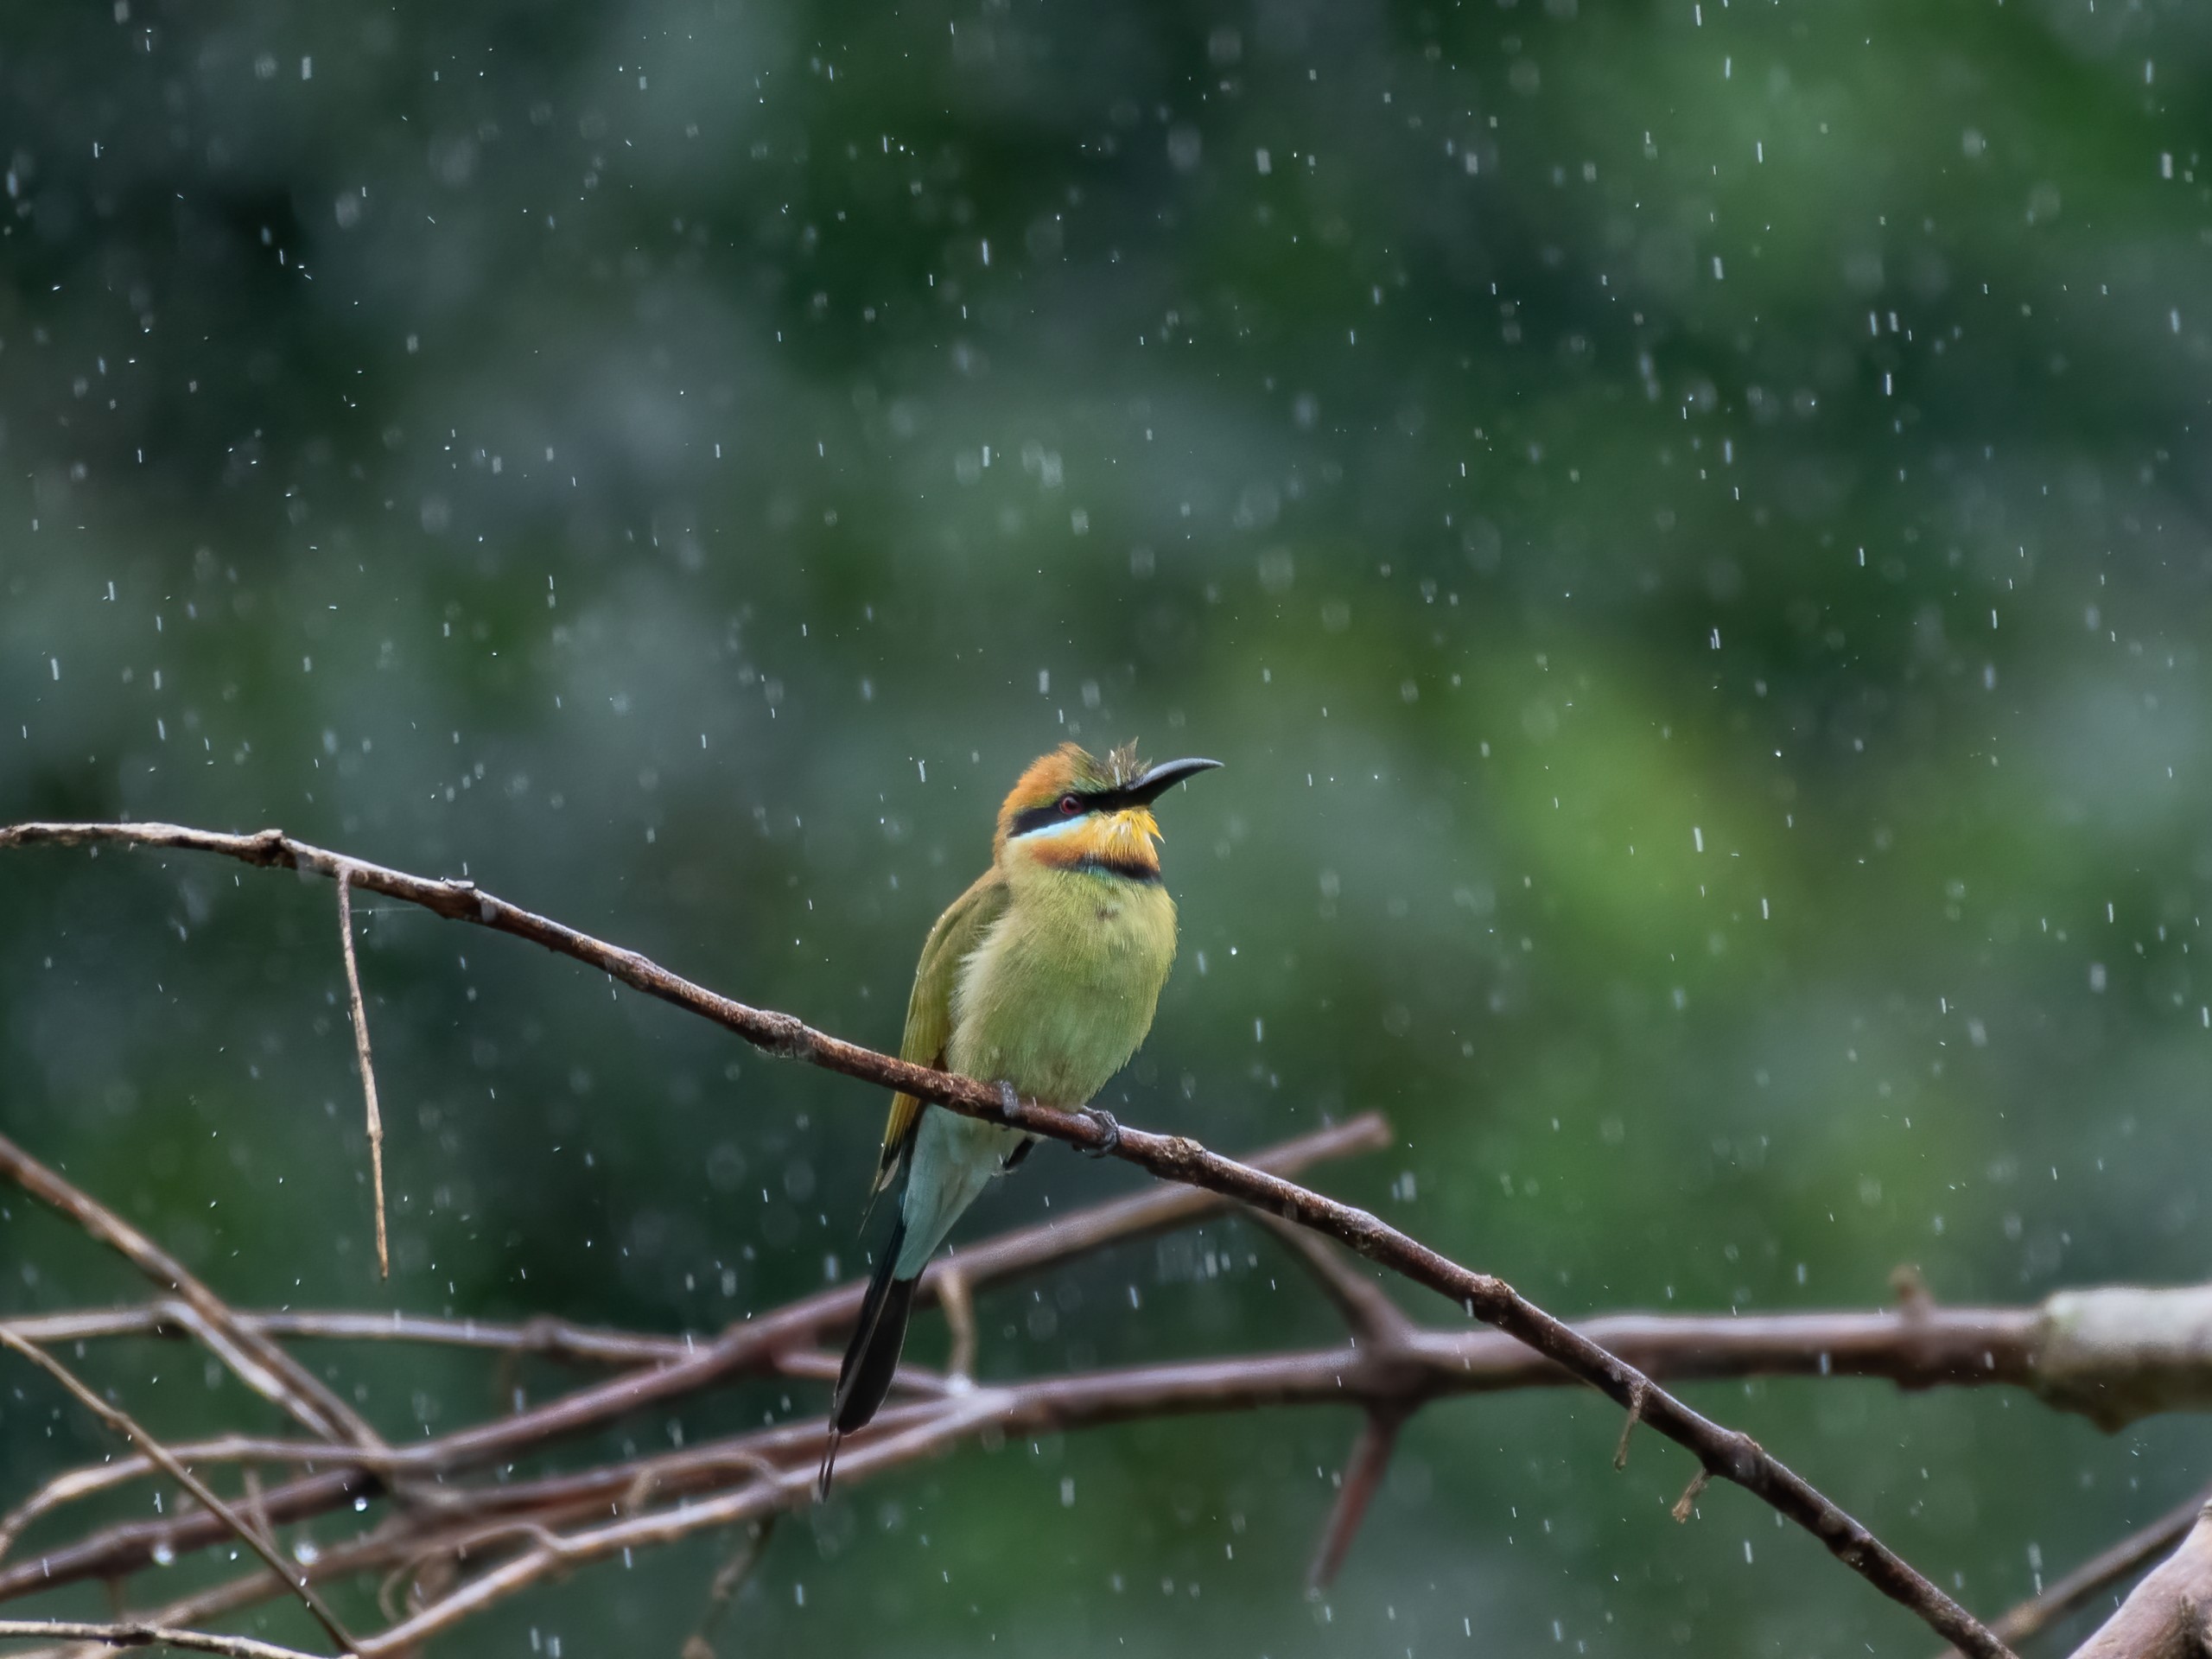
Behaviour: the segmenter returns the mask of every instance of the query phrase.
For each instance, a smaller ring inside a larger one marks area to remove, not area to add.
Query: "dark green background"
[[[813,7],[760,3],[260,5],[72,0],[11,10],[0,44],[0,813],[270,825],[416,871],[459,874],[850,1038],[892,1046],[919,938],[984,859],[991,811],[1020,763],[1068,735],[1228,762],[1163,809],[1184,955],[1116,1110],[1237,1150],[1374,1106],[1404,1143],[1321,1179],[1562,1312],[1878,1306],[1899,1262],[1952,1302],[2206,1274],[2212,1034],[2200,918],[2212,877],[2207,409],[2212,21],[2182,3],[1543,3]],[[397,1271],[378,1284],[329,888],[203,861],[38,851],[0,860],[0,1125],[139,1220],[239,1300],[571,1318],[702,1331],[857,1268],[852,1229],[882,1104],[515,944],[372,904],[363,947],[390,1135]],[[1441,1405],[1422,1415],[1332,1597],[1309,1605],[1299,1583],[1352,1421],[1329,1412],[1178,1422],[958,1455],[862,1488],[781,1531],[730,1627],[741,1652],[1918,1654],[1926,1632],[1738,1492],[1669,1523],[1688,1459],[1652,1439],[1613,1473],[1614,1412],[1560,1395]],[[2212,1473],[2212,1433],[2179,1419],[2109,1438],[2020,1398],[1796,1382],[1696,1389],[1987,1613]],[[1332,1319],[1266,1239],[1236,1226],[1116,1252],[983,1302],[987,1374],[1333,1340]],[[719,1556],[709,1543],[578,1574],[440,1651],[672,1654]],[[124,1271],[14,1199],[0,1213],[0,1306],[36,1310],[138,1294]],[[388,1433],[410,1438],[496,1409],[486,1364],[334,1353]],[[184,1350],[137,1344],[86,1366],[175,1433],[259,1417]],[[0,1391],[7,1492],[109,1443],[21,1367]],[[1050,1148],[975,1213],[970,1235],[1134,1184]],[[735,1390],[687,1416],[693,1437],[823,1402],[802,1388]]]

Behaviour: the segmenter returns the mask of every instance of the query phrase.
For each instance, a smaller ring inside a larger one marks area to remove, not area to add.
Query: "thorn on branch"
[[[1318,1594],[1333,1581],[1389,1467],[1404,1413],[1377,1408],[1368,1414],[1339,1478],[1339,1490],[1306,1574],[1309,1594]]]
[[[1691,1518],[1697,1500],[1712,1478],[1710,1471],[1700,1468],[1694,1476],[1670,1510],[1670,1516],[1678,1523],[1685,1523]]]
[[[1646,1397],[1646,1389],[1639,1382],[1632,1387],[1626,1418],[1623,1425],[1612,1460],[1616,1471],[1625,1470],[1630,1438],[1642,1416]]]
[[[383,1130],[373,1070],[366,1016],[353,933],[351,893],[354,874],[353,866],[341,861],[338,867],[336,884],[343,957],[347,982],[350,1009],[365,1098],[366,1130],[371,1160],[376,1249],[380,1278],[390,1279],[390,1265],[383,1159]]]

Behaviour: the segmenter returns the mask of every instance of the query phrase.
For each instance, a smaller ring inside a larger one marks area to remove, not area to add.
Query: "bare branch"
[[[2073,1659],[2202,1659],[2212,1651],[2212,1623],[2208,1623],[2208,1611],[2212,1611],[2212,1510],[2202,1513],[2173,1554],[2145,1577],[2114,1614],[2075,1651]]]
[[[1386,1363],[1372,1346],[1201,1360],[1034,1379],[994,1389],[991,1414],[973,1420],[972,1434],[1035,1435],[1174,1414],[1299,1405],[1408,1410],[1427,1398],[1572,1382],[1567,1373],[1494,1332],[1417,1332],[1407,1349]],[[410,1537],[451,1540],[450,1526],[480,1529],[501,1516],[532,1516],[549,1526],[607,1515],[607,1508],[711,1492],[752,1476],[763,1458],[779,1466],[804,1465],[819,1448],[820,1421],[788,1422],[732,1440],[708,1442],[658,1457],[486,1486],[438,1486],[441,1508],[426,1512]],[[1684,1319],[1678,1351],[1694,1375],[1713,1376],[1776,1369],[1810,1373],[1823,1346],[1849,1338],[1855,1321],[1897,1337],[1891,1315],[1807,1315],[1772,1320]],[[223,1536],[203,1516],[181,1516],[161,1522],[137,1522],[40,1554],[6,1574],[0,1592],[19,1594],[201,1547]],[[288,1518],[338,1506],[323,1475],[270,1491],[264,1500],[274,1517]],[[947,1401],[942,1396],[889,1408],[871,1432],[902,1432],[938,1421]],[[1909,1380],[1940,1376],[1949,1361],[1916,1344],[1895,1353],[1899,1372]],[[1633,1316],[1621,1323],[1661,1370],[1668,1351],[1652,1333],[1670,1322]],[[161,1611],[166,1622],[200,1618],[228,1608],[188,1602]],[[261,1445],[269,1459],[318,1454],[311,1443]],[[1844,1341],[1863,1374],[1877,1374],[1870,1340]],[[355,1560],[366,1567],[414,1557],[429,1546]],[[373,1478],[359,1475],[335,1490],[348,1495],[374,1492]],[[384,1454],[387,1463],[408,1464],[414,1447]],[[1964,1376],[1986,1381],[1977,1354]],[[354,1455],[333,1447],[320,1453],[327,1460]],[[178,1446],[180,1455],[199,1458],[202,1447]],[[326,1549],[315,1576],[337,1554]],[[1983,1334],[1967,1326],[1961,1342]],[[1782,1327],[1745,1333],[1744,1325]]]
[[[29,1497],[0,1518],[0,1558],[4,1558],[31,1523],[63,1506],[146,1478],[164,1467],[149,1456],[139,1454],[73,1470],[54,1477]],[[311,1462],[332,1452],[327,1443],[289,1441],[234,1434],[201,1442],[181,1443],[169,1450],[188,1464],[230,1463],[251,1460],[296,1464]],[[390,1459],[365,1462],[364,1467],[389,1466]]]
[[[351,895],[353,882],[352,866],[340,862],[336,872],[339,922],[352,1020],[365,1100],[366,1135],[371,1162],[376,1249],[380,1278],[389,1280],[390,1270],[383,1154],[383,1128],[372,1063],[366,1014],[353,932]]]
[[[101,1243],[117,1250],[164,1291],[172,1294],[200,1317],[197,1332],[242,1381],[321,1436],[365,1446],[381,1444],[372,1428],[315,1375],[272,1341],[241,1324],[226,1303],[171,1255],[126,1221],[3,1135],[0,1135],[0,1173]]]
[[[316,1656],[247,1637],[142,1623],[92,1623],[36,1620],[0,1620],[0,1641],[32,1640],[89,1642],[110,1648],[164,1647],[226,1656],[232,1659],[316,1659]]]
[[[1741,1486],[1812,1534],[1840,1560],[1961,1649],[1986,1659],[2009,1659],[2010,1649],[1958,1604],[1817,1489],[1746,1435],[1712,1421],[1522,1296],[1503,1279],[1462,1267],[1370,1214],[1216,1154],[1190,1138],[1112,1127],[1096,1117],[1024,1101],[1009,1104],[988,1084],[886,1056],[819,1032],[792,1015],[753,1008],[678,976],[639,954],[606,944],[457,880],[435,881],[343,857],[270,830],[242,836],[166,824],[23,823],[0,830],[0,846],[116,842],[220,854],[258,866],[309,870],[525,939],[599,968],[634,988],[720,1024],[770,1054],[804,1061],[971,1116],[1123,1159],[1160,1179],[1201,1186],[1330,1236],[1379,1264],[1433,1290],[1547,1356],[1625,1408],[1643,1389],[1643,1421],[1691,1452],[1703,1470]]]
[[[977,1421],[972,1433],[1033,1434],[1172,1414],[1304,1404],[1406,1409],[1422,1398],[1570,1382],[1567,1372],[1490,1331],[1416,1332],[1396,1365],[1381,1366],[1373,1346],[1194,1362],[1052,1378],[1001,1388],[997,1415]],[[1951,1309],[1907,1320],[1894,1313],[1815,1313],[1753,1318],[1617,1316],[1585,1327],[1659,1376],[1730,1376],[1763,1373],[1887,1376],[1906,1384],[2031,1382],[2037,1309]],[[327,1545],[307,1570],[317,1580],[486,1551],[496,1539],[517,1540],[515,1516],[531,1516],[541,1529],[606,1517],[607,1511],[708,1493],[755,1478],[762,1466],[802,1463],[818,1444],[820,1424],[797,1422],[734,1441],[708,1442],[659,1457],[528,1481],[440,1489],[447,1507],[393,1522],[355,1542]],[[279,1587],[266,1574],[232,1580],[141,1616],[156,1624],[194,1624],[264,1599]],[[272,1463],[351,1456],[315,1444],[233,1439],[171,1447],[190,1463],[253,1456]],[[280,1324],[321,1336],[387,1333],[383,1318],[299,1313],[269,1317],[264,1331]],[[169,1522],[166,1535],[138,1534],[139,1560],[157,1541],[178,1550],[207,1541],[206,1516]],[[454,1320],[452,1336],[483,1346],[547,1335],[530,1325],[484,1326]],[[111,1467],[143,1476],[152,1465],[136,1457],[60,1478],[105,1490]],[[931,1404],[894,1405],[878,1422],[902,1431],[935,1421]],[[2168,1547],[2196,1516],[2193,1503],[2172,1531],[2133,1541],[2133,1565]],[[41,1587],[43,1568],[77,1577],[66,1552],[34,1566],[15,1592]],[[41,1316],[65,1334],[85,1334],[73,1314]],[[825,1376],[835,1370],[833,1357],[810,1349],[803,1357]],[[639,1337],[677,1356],[683,1339]],[[2014,1626],[2017,1612],[2002,1622],[2009,1641],[2037,1625]],[[388,1466],[405,1459],[391,1452],[363,1462]],[[2050,1596],[2065,1595],[2080,1573],[2051,1586]],[[438,1338],[437,1321],[423,1321],[416,1334]],[[625,1333],[598,1332],[593,1338],[619,1344]],[[790,1371],[801,1355],[786,1353],[777,1363]],[[2164,1317],[2156,1306],[2137,1303],[2152,1318]],[[1066,1219],[1087,1226],[1090,1211]]]
[[[717,1339],[638,1335],[537,1319],[518,1324],[339,1313],[226,1313],[257,1335],[344,1340],[397,1338],[642,1364],[655,1368],[599,1384],[537,1408],[396,1452],[377,1444],[359,1459],[309,1457],[302,1447],[280,1460],[327,1464],[328,1470],[272,1491],[264,1499],[272,1516],[286,1522],[322,1512],[379,1491],[378,1471],[437,1478],[543,1446],[664,1399],[678,1398],[748,1370],[793,1369],[792,1356],[856,1318],[864,1287],[856,1282],[831,1288],[735,1325]],[[988,1239],[961,1253],[961,1275],[975,1287],[994,1284],[1147,1232],[1201,1218],[1226,1206],[1223,1198],[1199,1189],[1164,1185]],[[168,1522],[126,1522],[42,1554],[36,1563],[0,1571],[0,1600],[86,1576],[113,1576],[149,1564],[156,1551],[200,1548],[224,1535],[188,1516]],[[1370,1113],[1254,1154],[1254,1166],[1285,1173],[1388,1142],[1390,1132],[1379,1115]],[[36,1316],[12,1322],[19,1335],[54,1341],[114,1334],[175,1334],[174,1303],[148,1308]],[[948,1262],[941,1260],[925,1274],[919,1294],[931,1298]],[[129,1459],[113,1465],[136,1478],[151,1471],[148,1460]],[[1532,1360],[1519,1344],[1500,1340],[1500,1350]],[[220,1441],[194,1450],[213,1458]],[[1536,1360],[1558,1382],[1566,1376]]]
[[[2110,1431],[2154,1412],[2212,1408],[2212,1375],[2202,1358],[2212,1340],[2212,1284],[2183,1289],[2112,1287],[2079,1293],[2057,1292],[2044,1303],[2047,1331],[2039,1359],[2039,1392],[2049,1403],[2081,1412]]]
[[[2139,1570],[2190,1532],[2212,1501],[2212,1490],[2184,1501],[2171,1511],[2096,1554],[2045,1586],[2038,1594],[2007,1611],[1991,1625],[2006,1641],[2018,1645],[2073,1611],[2103,1588]],[[1948,1649],[1938,1659],[1952,1659],[1956,1650]]]
[[[543,1538],[538,1548],[475,1579],[439,1603],[367,1640],[360,1649],[366,1659],[373,1659],[416,1645],[562,1569],[613,1556],[626,1549],[658,1547],[704,1530],[723,1529],[812,1501],[814,1471],[803,1465],[757,1478],[735,1493],[710,1501],[651,1512],[581,1532]],[[996,1413],[998,1390],[980,1390],[938,1409],[913,1427],[855,1437],[842,1457],[842,1470],[849,1482],[907,1461],[974,1433]]]
[[[315,1619],[344,1651],[353,1652],[356,1645],[323,1599],[263,1535],[250,1525],[180,1460],[126,1413],[106,1402],[41,1349],[1,1328],[0,1344],[28,1359],[62,1385],[81,1405],[147,1454],[260,1557],[279,1578],[291,1586]]]
[[[391,1311],[232,1310],[224,1307],[232,1325],[266,1338],[408,1342],[531,1354],[582,1363],[649,1367],[695,1359],[716,1340],[711,1337],[634,1332],[540,1317],[520,1322],[451,1319]],[[1009,1230],[962,1250],[958,1272],[975,1287],[993,1285],[1129,1239],[1171,1229],[1228,1208],[1228,1200],[1203,1189],[1162,1184],[1039,1224]],[[189,1302],[166,1300],[146,1306],[23,1315],[4,1322],[18,1334],[41,1344],[131,1336],[212,1335]],[[1289,1176],[1319,1163],[1389,1144],[1389,1126],[1378,1113],[1369,1113],[1255,1154],[1249,1160],[1256,1168]],[[787,1311],[810,1322],[793,1340],[812,1341],[849,1323],[857,1312],[861,1289],[854,1284],[823,1293]],[[919,1293],[925,1301],[937,1296],[939,1276],[952,1265],[940,1259],[925,1276]],[[0,1173],[10,1173],[5,1151],[0,1151]]]
[[[1411,1408],[1427,1398],[1573,1383],[1571,1374],[1499,1332],[1415,1330],[1388,1359],[1374,1345],[1194,1361],[1034,1379],[1001,1389],[1001,1433],[1046,1433],[1176,1414],[1300,1405]],[[1584,1329],[1656,1375],[1713,1378],[1765,1374],[1885,1376],[1905,1385],[2031,1382],[2036,1309],[1953,1309],[1931,1330],[1907,1329],[1894,1313],[1818,1313],[1758,1317],[1620,1315],[1591,1321]],[[658,1496],[713,1490],[753,1456],[803,1460],[819,1442],[820,1425],[798,1421],[734,1442],[709,1442],[658,1459],[486,1488],[441,1485],[425,1526],[503,1506],[516,1512],[624,1501],[641,1477]],[[373,1453],[237,1437],[174,1448],[194,1463],[236,1457],[327,1465],[328,1471],[270,1490],[262,1500],[273,1520],[299,1519],[377,1492],[381,1472],[446,1478],[480,1460],[452,1440]],[[117,1574],[219,1541],[225,1535],[205,1516],[181,1516],[162,1521],[124,1522],[0,1572],[0,1597],[26,1594],[89,1576]],[[810,1365],[826,1379],[835,1372],[834,1357],[770,1345],[758,1359],[790,1372]],[[152,1465],[136,1457],[58,1478],[105,1491],[111,1476],[144,1476]],[[306,1313],[267,1317],[322,1334],[349,1328],[348,1317]],[[814,1324],[780,1309],[739,1327],[748,1333]],[[1003,1238],[962,1253],[963,1266],[1008,1262]],[[162,1611],[162,1622],[186,1622],[228,1608],[188,1602]],[[550,1427],[540,1436],[503,1442],[502,1458],[539,1449],[556,1436]],[[929,1414],[917,1405],[895,1407],[878,1421],[912,1427]],[[485,1327],[454,1320],[456,1336],[518,1335],[528,1326]],[[691,1392],[724,1373],[694,1370]]]
[[[1491,1332],[1421,1332],[1396,1363],[1381,1365],[1372,1347],[1191,1362],[1040,1379],[996,1389],[991,1414],[970,1419],[969,1433],[1035,1434],[1170,1414],[1300,1404],[1405,1409],[1423,1398],[1570,1381],[1563,1371]],[[647,1497],[663,1503],[755,1479],[764,1459],[776,1467],[803,1465],[819,1445],[819,1421],[787,1423],[731,1441],[705,1443],[660,1457],[497,1485],[439,1489],[447,1505],[372,1542],[327,1548],[311,1570],[315,1577],[408,1563],[464,1547],[480,1552],[489,1537],[513,1535],[516,1516],[552,1528],[634,1508]],[[1680,1351],[1700,1376],[1732,1375],[1721,1364],[1812,1372],[1815,1356],[1834,1344],[1856,1355],[1855,1370],[1874,1372],[1872,1338],[1887,1329],[1900,1374],[1910,1379],[1956,1368],[1968,1382],[1987,1379],[1977,1355],[1970,1366],[1901,1339],[1891,1315],[1798,1315],[1774,1320],[1618,1319],[1632,1339],[1646,1345],[1654,1369],[1667,1369],[1653,1329],[1681,1324]],[[154,1530],[138,1522],[133,1546],[139,1560],[160,1543],[179,1551],[207,1541],[206,1518],[184,1516]],[[164,1624],[200,1620],[267,1593],[236,1582],[216,1599],[190,1599],[147,1616]],[[892,1407],[879,1420],[879,1432],[901,1433],[940,1421],[943,1399]],[[18,1592],[83,1573],[67,1549],[19,1570]],[[319,1453],[313,1443],[257,1443],[250,1448],[273,1461]],[[178,1455],[198,1460],[221,1443],[177,1446]],[[1727,1344],[1745,1325],[1764,1327],[1754,1343]],[[1960,1344],[1986,1335],[1961,1317]]]

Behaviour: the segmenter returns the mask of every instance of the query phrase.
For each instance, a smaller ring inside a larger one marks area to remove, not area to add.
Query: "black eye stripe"
[[[1072,821],[1070,816],[1062,812],[1056,799],[1052,804],[1027,809],[1016,815],[1010,828],[1010,835],[1017,837],[1040,829]]]
[[[1117,810],[1128,804],[1126,792],[1119,790],[1067,791],[1080,803],[1080,813],[1071,816],[1063,811],[1059,802],[1067,796],[1058,797],[1051,804],[1025,810],[1015,816],[1009,828],[1009,836],[1015,838],[1043,828],[1071,823],[1076,816]]]

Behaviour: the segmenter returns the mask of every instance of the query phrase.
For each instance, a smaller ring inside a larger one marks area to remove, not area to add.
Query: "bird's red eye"
[[[1077,797],[1071,793],[1062,797],[1058,804],[1059,810],[1065,816],[1073,816],[1081,810],[1082,804]]]

